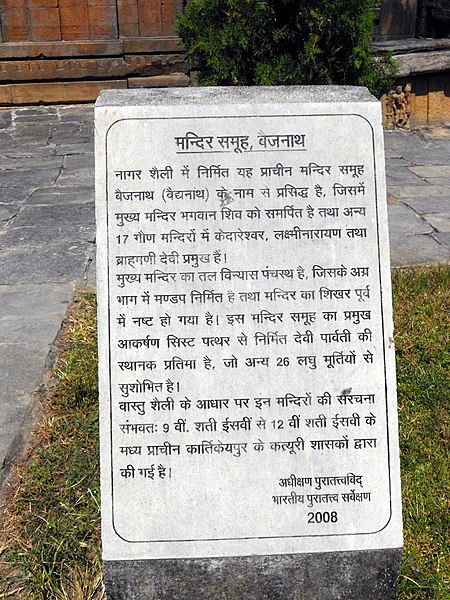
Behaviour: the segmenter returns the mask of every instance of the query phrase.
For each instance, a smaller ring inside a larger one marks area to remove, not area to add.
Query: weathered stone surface
[[[92,153],[93,149],[93,140],[77,143],[70,144],[68,139],[67,142],[54,145],[54,151],[56,155],[63,156],[70,152],[75,155],[80,154]]]
[[[435,233],[428,235],[402,235],[398,232],[391,231],[390,240],[390,254],[392,267],[403,267],[413,265],[430,265],[449,261],[450,257],[449,250],[440,243],[434,239],[435,236],[448,235]]]
[[[120,77],[126,74],[126,65],[123,58],[68,58],[58,60],[50,59],[30,61],[4,61],[0,62],[0,79],[4,81],[30,81],[63,79],[77,79],[91,77],[95,78],[108,77]]]
[[[106,89],[123,89],[127,87],[126,81],[116,81],[106,80],[104,81],[91,81],[77,82],[79,81],[61,83],[57,82],[39,83],[10,84],[12,104],[24,104],[31,103],[35,104],[41,102],[45,103],[66,102],[80,102],[95,101],[101,90]]]
[[[28,9],[28,13],[30,18],[32,30],[38,28],[48,27],[58,29],[60,25],[59,12],[57,7],[57,3],[50,2],[44,6],[43,5],[37,6],[33,3]]]
[[[94,154],[76,155],[66,155],[64,158],[64,168],[70,169],[71,168],[90,168],[94,169]]]
[[[417,0],[382,0],[380,7],[379,28],[377,37],[382,40],[387,40],[399,38],[410,38],[414,36],[415,32],[415,22],[417,7]]]
[[[432,235],[435,240],[440,244],[447,249],[447,261],[450,261],[450,233],[446,232],[441,232],[437,233],[433,233]]]
[[[88,186],[94,182],[94,173],[93,169],[79,169],[75,170],[63,169],[60,174],[56,182],[57,185],[66,186],[72,185],[79,186]]]
[[[0,105],[8,105],[12,104],[11,86],[4,84],[6,85],[0,85]]]
[[[75,281],[84,270],[88,258],[92,249],[92,243],[84,242],[54,244],[37,247],[31,247],[27,246],[10,248],[0,253],[0,285],[8,285],[24,283],[66,283]]]
[[[426,177],[426,182],[434,185],[440,187],[449,187],[450,189],[450,175],[449,177],[427,178]]]
[[[4,188],[0,187],[0,201],[2,204],[11,205],[15,203],[21,204],[29,198],[33,192],[35,188],[31,188],[27,185],[25,186],[9,186]]]
[[[450,49],[450,40],[445,38],[441,39],[434,39],[430,38],[426,39],[414,38],[407,38],[405,39],[395,39],[387,41],[378,41],[371,44],[372,51],[376,54],[391,52],[395,54],[406,53],[411,53],[429,50],[441,50]]]
[[[20,176],[22,186],[27,185],[31,189],[49,185],[55,182],[59,174],[59,170],[55,170],[51,168],[36,171],[28,170],[23,170],[20,174],[14,170],[5,171],[1,173],[0,182],[0,188],[12,186],[18,183],[18,179]]]
[[[88,2],[89,37],[95,39],[114,39],[118,37],[117,9],[116,2],[107,3],[96,2],[98,3]]]
[[[426,234],[431,232],[432,230],[431,226],[424,221],[409,207],[402,205],[394,205],[388,207],[388,217],[389,229],[397,235],[403,235]]]
[[[429,77],[425,75],[418,75],[414,77],[411,95],[411,105],[410,109],[411,113],[411,126],[415,127],[428,124],[428,114],[429,110],[428,101]]]
[[[37,58],[42,56],[49,57],[88,56],[103,55],[109,56],[120,55],[122,52],[122,43],[118,40],[106,40],[108,41],[97,40],[93,41],[81,40],[79,41],[55,41],[47,43],[28,42],[14,43],[6,43],[0,44],[0,59],[31,58]]]
[[[397,582],[401,558],[401,549],[377,551],[343,552],[316,555],[311,554],[297,555],[150,561],[104,561],[103,566],[108,600],[194,600],[216,600],[220,599],[233,600],[362,600],[395,600]]]
[[[89,223],[94,223],[94,208],[92,204],[69,204],[71,205],[54,206],[56,205],[46,206],[26,206],[14,220],[12,224],[13,228],[29,227],[38,224],[42,227],[54,227],[77,224],[82,225]]]
[[[418,197],[422,198],[433,197],[440,194],[444,195],[444,196],[448,194],[448,187],[444,186],[434,186],[427,184],[428,185],[406,186],[391,186],[390,191],[393,196],[397,198],[404,199]]]
[[[55,150],[51,146],[35,143],[31,139],[29,143],[19,143],[21,141],[9,138],[7,145],[3,140],[0,141],[0,145],[4,147],[3,152],[5,157],[11,158],[18,157],[22,158],[35,157],[39,154],[42,157],[55,155]]]
[[[187,73],[189,69],[189,63],[184,55],[180,54],[163,54],[159,55],[125,55],[126,70],[128,75],[157,75],[166,74],[171,71],[175,70],[178,72]]]
[[[39,124],[45,124],[59,121],[58,120],[58,109],[54,106],[48,106],[44,107],[20,107],[14,110],[14,121],[16,125],[24,123],[35,124],[38,119]]]
[[[0,403],[2,410],[0,445],[0,483],[8,471],[10,464],[18,454],[23,446],[23,442],[29,437],[33,422],[35,403],[32,398],[32,392],[38,385],[51,348],[51,344],[58,332],[73,290],[72,284],[63,284],[49,285],[44,283],[37,285],[0,285],[0,327],[1,331],[0,354],[0,372],[1,376]]]
[[[258,88],[246,87],[239,87],[232,88],[213,86],[209,88],[191,88],[179,94],[173,90],[168,90],[164,92],[152,90],[131,90],[127,91],[119,90],[105,90],[97,100],[96,107],[109,106],[128,106],[132,104],[136,106],[166,106],[169,96],[173,105],[186,106],[186,102],[202,104],[209,104],[211,100],[203,92],[208,89],[215,103],[225,103],[231,88],[239,102],[251,102],[255,89],[265,92],[265,102],[269,103],[269,100],[287,105],[294,100],[296,92],[300,87],[304,102],[338,102],[342,97],[342,93],[346,94],[356,102],[373,102],[373,97],[366,88],[355,86],[285,86]]]
[[[399,130],[390,130],[388,131],[384,130],[385,153],[385,157],[388,165],[392,164],[391,160],[395,159],[397,165],[399,160],[405,162],[409,165],[414,164],[403,156],[404,149],[414,142],[414,146],[416,147],[416,136],[414,132],[407,132]],[[420,138],[418,141],[420,145]]]
[[[144,0],[137,0],[137,7],[139,18],[139,36],[143,37],[160,36],[168,36],[175,35],[176,30],[175,25],[175,13],[183,11],[183,0],[171,0],[171,2],[165,2],[161,0],[155,0],[150,4]]]
[[[0,111],[0,130],[9,128],[11,126],[12,122],[12,112],[8,110],[2,110],[4,111]]]
[[[190,80],[188,76],[182,73],[174,73],[169,75],[159,75],[151,77],[130,77],[128,80],[130,88],[153,88],[176,87],[186,87],[190,85]]]
[[[78,242],[89,242],[94,243],[95,237],[95,227],[93,223],[92,225],[78,225],[52,226],[54,227],[44,226],[10,227],[6,230],[0,233],[0,249],[16,247],[36,247],[54,244]]]
[[[90,35],[89,28],[89,17],[87,5],[82,4],[74,5],[71,3],[63,3],[60,8],[61,24],[61,38],[66,40],[89,39]]]
[[[73,289],[71,284],[53,285],[48,284],[32,285],[27,284],[19,286],[0,286],[0,302],[2,309],[0,320],[2,332],[2,344],[14,344],[19,343],[25,345],[30,342],[41,342],[48,337],[48,327],[52,328],[54,332],[50,339],[54,339],[59,328],[68,305],[68,294],[70,298]]]
[[[17,205],[11,204],[6,205],[4,204],[0,204],[0,222],[3,222],[9,220],[13,215],[17,213],[18,209]]]
[[[17,123],[12,132],[12,140],[21,144],[25,144],[29,141],[34,144],[38,143],[42,143],[46,144],[51,134],[50,124],[45,122],[37,122],[34,119],[34,122],[21,121]]]
[[[124,38],[122,42],[123,46],[123,50],[125,54],[169,52],[183,52],[183,49],[180,38],[176,36],[170,36],[154,38],[148,37],[137,37]]]
[[[96,255],[95,249],[93,249],[90,262],[89,261],[83,281],[83,285],[88,289],[97,290]]]
[[[139,37],[139,21],[138,4],[137,0],[117,0],[117,5],[118,17],[120,25],[120,32],[123,37]]]
[[[0,438],[0,487],[4,477],[9,469],[10,464],[17,456],[23,444],[24,437],[29,433],[34,405],[30,394],[38,386],[50,347],[47,340],[25,345],[21,343],[15,344],[0,344],[0,355],[2,382],[0,389],[0,401],[2,408],[2,434]]]
[[[445,165],[440,164],[436,165],[429,165],[409,166],[408,169],[420,177],[426,179],[445,178],[450,176],[450,164]]]
[[[54,144],[56,145],[70,142],[71,141],[76,144],[83,143],[87,143],[92,144],[93,128],[92,123],[60,122],[57,124],[51,126],[49,140],[49,144]]]
[[[406,167],[388,167],[386,170],[386,175],[388,186],[411,185],[422,185],[426,186],[427,182],[419,176],[412,172]]]
[[[20,451],[33,423],[35,402],[32,394],[54,354],[52,343],[58,331],[73,290],[72,282],[83,280],[87,266],[92,257],[94,233],[93,203],[94,197],[93,186],[55,186],[54,182],[62,170],[74,174],[78,168],[82,174],[89,169],[89,157],[92,161],[93,133],[88,126],[92,121],[93,107],[41,107],[0,110],[0,392],[0,401],[3,417],[0,421],[0,481],[5,477],[10,463]],[[85,148],[87,157],[54,155],[64,146],[77,149]],[[82,208],[67,208],[68,204],[75,204]]]
[[[429,114],[428,121],[431,125],[438,124],[450,124],[450,74],[443,72],[430,78],[429,89]],[[450,50],[447,51],[448,58],[446,70],[450,72]],[[442,71],[445,70],[443,66]]]
[[[76,204],[87,203],[93,203],[94,199],[94,185],[89,186],[71,186],[67,187],[61,186],[56,186],[40,188],[33,192],[27,201],[27,205],[62,205],[76,203]]]
[[[422,215],[424,214],[441,213],[443,207],[447,204],[450,208],[450,188],[446,196],[442,197],[420,198],[406,198],[402,200],[403,203],[409,206],[417,213]]]
[[[450,212],[445,213],[425,214],[424,213],[423,217],[434,229],[441,233],[446,233],[450,232]]]
[[[62,106],[58,107],[59,119],[61,123],[68,122],[75,122],[82,123],[86,122],[91,123],[93,122],[93,116],[94,110],[93,105],[84,105],[80,104],[75,106]]]
[[[450,70],[450,49],[431,52],[416,52],[412,54],[396,55],[393,57],[398,66],[397,77],[406,77],[411,75],[433,73]]]
[[[50,157],[1,157],[0,172],[8,170],[9,171],[16,170],[16,175],[18,169],[22,169],[26,170],[33,169],[35,173],[37,169],[42,169],[44,170],[49,169],[61,169],[63,161],[62,157],[56,156]]]

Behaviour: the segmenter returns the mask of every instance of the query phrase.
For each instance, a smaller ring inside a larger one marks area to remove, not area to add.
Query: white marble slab
[[[275,554],[401,547],[401,510],[383,144],[379,105],[366,91],[356,88],[258,88],[234,90],[218,88],[102,94],[96,109],[96,147],[103,552],[106,560]]]

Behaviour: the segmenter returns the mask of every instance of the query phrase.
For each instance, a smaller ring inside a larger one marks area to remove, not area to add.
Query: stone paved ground
[[[450,126],[411,132],[385,132],[385,143],[391,262],[394,267],[415,264],[429,264],[449,260],[450,246]]]
[[[33,420],[33,393],[54,356],[53,343],[76,285],[93,285],[95,275],[93,266],[95,229],[94,218],[93,107],[79,105],[64,107],[38,107],[0,111],[0,432],[0,476],[7,473],[9,463],[20,450]],[[449,261],[450,241],[450,127],[412,133],[386,132],[385,139],[392,266]]]
[[[53,359],[52,344],[58,332],[76,284],[87,280],[88,267],[93,258],[95,236],[94,205],[93,106],[68,107],[43,107],[18,110],[0,110],[0,416],[0,466],[6,466],[20,449],[33,418],[32,392],[39,385],[43,372]]]

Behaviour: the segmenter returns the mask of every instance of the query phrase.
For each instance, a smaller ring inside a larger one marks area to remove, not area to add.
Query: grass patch
[[[104,597],[101,576],[99,522],[100,512],[97,361],[95,298],[94,293],[86,293],[79,296],[72,305],[64,326],[60,355],[48,393],[44,409],[46,417],[36,433],[34,447],[30,449],[28,458],[15,470],[16,491],[6,508],[2,534],[2,566],[0,572],[0,598],[98,600]]]
[[[101,580],[99,518],[97,374],[95,295],[85,292],[77,298],[65,323],[59,360],[47,400],[47,415],[36,435],[36,441],[27,458],[15,471],[16,492],[7,504],[1,533],[0,598],[15,598],[27,600],[101,600],[105,598]],[[450,583],[449,461],[450,447],[449,399],[449,313],[450,265],[399,270],[393,273],[394,308],[396,339],[405,546],[399,593],[400,600],[423,599],[449,600]]]
[[[404,531],[404,553],[400,584],[400,599],[407,600],[435,599],[446,600],[450,598],[450,394],[449,386],[450,354],[449,320],[450,308],[450,266],[442,265],[431,268],[399,270],[393,274],[394,313],[397,368]]]

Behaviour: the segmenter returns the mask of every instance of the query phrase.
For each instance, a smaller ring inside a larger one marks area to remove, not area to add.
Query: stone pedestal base
[[[103,568],[108,600],[392,600],[397,598],[397,588],[401,559],[401,549],[388,549],[384,550],[268,556],[198,559],[124,561],[104,561]]]

